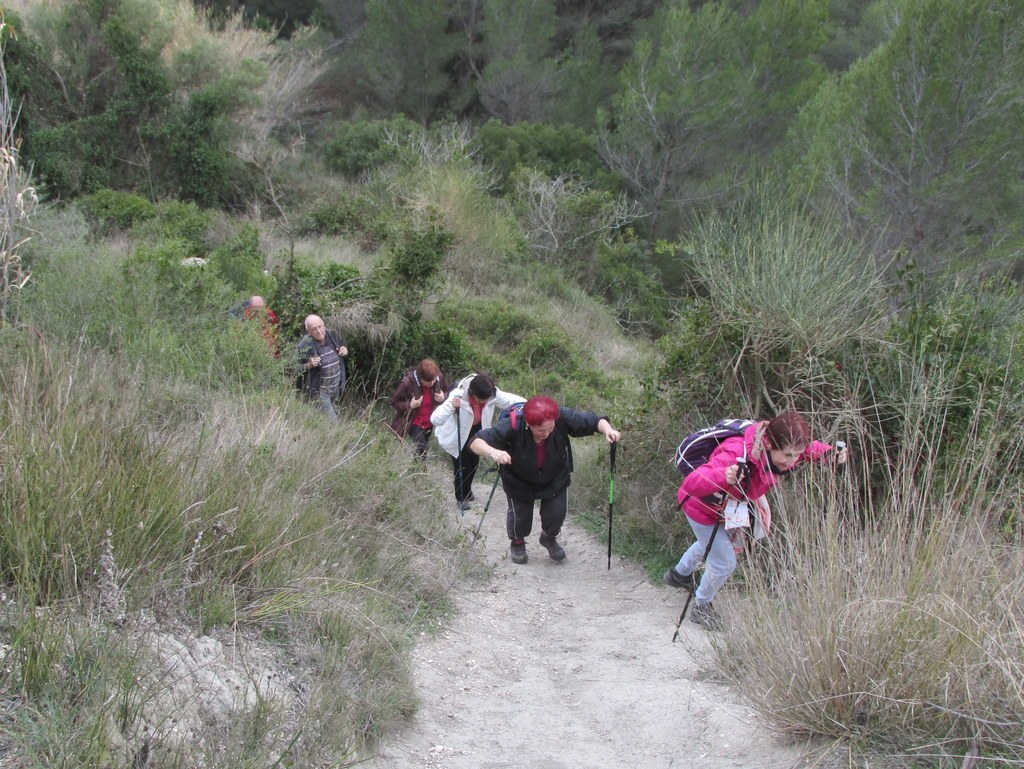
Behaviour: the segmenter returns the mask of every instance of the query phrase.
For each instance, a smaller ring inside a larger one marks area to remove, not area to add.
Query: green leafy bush
[[[656,339],[669,330],[670,304],[656,269],[652,266],[640,242],[620,240],[612,244],[600,246],[598,253],[597,271],[592,280],[594,287],[612,307],[621,326],[631,332],[639,332]]]
[[[538,123],[522,123],[509,126],[493,118],[479,129],[477,139],[481,150],[480,159],[493,168],[498,178],[500,189],[506,189],[518,168],[527,167],[540,172],[549,178],[572,176],[586,180],[605,190],[616,190],[620,187],[617,177],[606,169],[597,151],[595,138],[576,126]]]
[[[332,135],[325,148],[325,163],[330,170],[352,177],[371,169],[396,161],[401,155],[401,148],[411,137],[423,133],[422,127],[407,118],[399,116],[393,119],[344,122],[335,125],[331,131]]]
[[[115,230],[127,230],[140,223],[156,216],[156,206],[150,201],[138,194],[121,192],[107,189],[81,197],[77,202],[96,234],[106,235]]]
[[[193,202],[184,202],[176,200],[169,200],[156,203],[156,215],[142,223],[139,229],[139,235],[145,239],[156,240],[176,240],[186,244],[187,256],[199,256],[205,254],[207,247],[207,235],[213,220],[212,214],[202,209]]]
[[[430,217],[426,221],[414,222],[390,229],[386,235],[388,259],[382,269],[376,271],[375,278],[378,282],[382,281],[380,298],[382,306],[386,306],[407,318],[415,319],[420,316],[420,305],[424,297],[439,284],[441,277],[440,270],[455,236],[434,218]]]
[[[356,234],[368,228],[377,211],[377,207],[373,200],[367,196],[359,194],[351,194],[319,199],[301,214],[297,233],[306,236],[327,236]]]
[[[266,294],[272,286],[272,280],[264,274],[265,257],[259,247],[259,232],[253,224],[245,224],[235,236],[210,251],[209,263],[229,285],[238,291],[250,294]]]
[[[232,103],[232,97],[239,98],[236,89],[221,83],[206,87],[190,95],[185,103],[170,110],[158,131],[166,153],[166,160],[163,168],[167,186],[175,196],[205,207],[215,207],[230,200],[232,175],[235,165],[227,148],[229,138],[226,117],[236,105]]]
[[[306,333],[303,326],[304,318],[310,314],[317,314],[324,318],[329,317],[349,302],[365,296],[366,291],[363,278],[357,267],[336,262],[317,265],[296,262],[276,272],[277,285],[271,300],[272,306],[280,310],[282,339],[298,339]]]
[[[462,302],[446,302],[438,307],[438,318],[441,323],[462,331],[471,355],[472,367],[489,372],[502,380],[504,389],[517,389],[524,396],[543,392],[559,399],[569,396],[575,404],[586,403],[607,380],[603,373],[587,353],[588,348],[581,347],[555,321],[527,308],[499,300],[470,300]]]
[[[936,452],[930,463],[949,479],[959,478],[964,459],[964,446],[983,437],[998,446],[1013,441],[1024,413],[1019,393],[1024,392],[1024,370],[1018,346],[1024,333],[1024,296],[1018,286],[1005,281],[956,282],[939,290],[931,290],[912,279],[906,287],[905,306],[893,319],[886,336],[889,344],[848,359],[845,372],[871,424],[871,443],[863,447],[873,466],[872,487],[883,490],[890,481],[883,469],[899,459],[907,438],[940,413],[943,422],[934,428],[941,436],[929,450]],[[930,407],[921,415],[912,406],[926,398]],[[1020,477],[1019,462],[1008,461],[1008,473]],[[1020,520],[1018,510],[1007,510],[1006,521]]]

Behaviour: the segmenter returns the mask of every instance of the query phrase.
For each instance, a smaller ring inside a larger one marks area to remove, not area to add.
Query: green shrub
[[[423,299],[440,284],[441,276],[440,270],[455,236],[440,224],[433,216],[423,221],[393,221],[385,231],[385,259],[375,270],[370,283],[370,290],[375,296],[377,305],[374,318],[380,320],[394,314],[408,321],[416,321],[420,318]]]
[[[208,211],[203,210],[193,202],[184,202],[176,200],[168,200],[156,203],[156,215],[142,223],[139,229],[139,236],[151,240],[176,240],[185,244],[189,256],[201,256],[206,254],[208,232],[213,220],[212,214]]]
[[[782,402],[795,403],[797,408],[822,396],[817,388],[806,389],[829,371],[830,362],[851,346],[878,341],[885,309],[881,277],[868,252],[858,243],[847,238],[833,215],[809,209],[805,203],[768,185],[756,189],[747,200],[726,213],[712,213],[697,221],[682,252],[692,254],[695,274],[703,293],[709,296],[715,327],[724,332],[719,339],[743,339],[742,347],[726,352],[726,358],[733,360],[733,384],[756,413],[782,410]]]
[[[847,359],[844,372],[870,420],[872,441],[863,448],[870,466],[874,467],[871,486],[883,494],[890,482],[884,468],[897,461],[908,436],[921,428],[921,421],[929,421],[933,414],[942,414],[941,441],[935,441],[930,465],[941,470],[941,477],[958,478],[964,461],[965,445],[984,437],[997,443],[1011,442],[1024,414],[1020,393],[1024,391],[1024,368],[1018,348],[1024,327],[1024,296],[1018,286],[1001,280],[955,283],[937,290],[928,290],[914,280],[907,286],[906,307],[893,318],[888,330],[888,344]],[[912,410],[912,405],[927,397],[931,406],[924,418]],[[1021,522],[1019,511],[1010,508],[1002,518],[1005,523]],[[1007,461],[1008,473],[1021,477],[1017,462]],[[906,413],[915,414],[908,422]]]
[[[348,235],[366,230],[377,211],[376,203],[366,195],[354,194],[332,197],[315,201],[301,216],[298,227],[298,234],[306,236],[314,235],[319,236]]]
[[[525,396],[543,392],[561,400],[567,397],[575,404],[590,402],[608,379],[588,354],[588,348],[579,346],[558,324],[535,311],[502,300],[469,300],[461,302],[446,302],[438,307],[438,321],[448,326],[462,331],[471,354],[470,362],[475,370],[484,370],[501,379],[503,389],[517,390]]]
[[[369,170],[398,160],[402,152],[401,148],[409,138],[423,133],[422,127],[402,116],[386,120],[357,121],[337,123],[331,130],[331,137],[325,148],[325,161],[328,169],[352,177]]]
[[[664,288],[641,243],[634,241],[620,240],[612,244],[600,246],[598,252],[597,271],[592,280],[593,287],[612,307],[618,321],[623,328],[632,333],[638,332],[656,339],[669,329],[670,305]]]
[[[230,239],[213,249],[209,255],[209,263],[227,283],[239,292],[250,294],[264,294],[271,288],[272,282],[264,273],[265,258],[259,246],[259,232],[253,224],[246,224]]]
[[[156,215],[156,207],[150,201],[138,194],[121,192],[107,189],[79,198],[78,204],[95,232],[105,235],[114,230],[126,230]]]
[[[443,303],[438,308],[438,318],[454,326],[464,329],[467,337],[478,341],[500,353],[506,353],[516,348],[529,333],[540,328],[539,319],[532,313],[516,305],[502,301],[478,299],[469,299],[464,301]]]
[[[572,125],[552,125],[541,123],[523,123],[508,125],[492,118],[479,129],[477,137],[481,152],[479,158],[496,172],[501,190],[505,190],[517,169],[527,167],[540,172],[549,178],[576,176],[605,190],[619,189],[617,177],[605,168],[597,150],[594,136]]]

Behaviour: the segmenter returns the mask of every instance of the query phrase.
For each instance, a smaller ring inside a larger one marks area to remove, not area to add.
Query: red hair
[[[557,402],[551,398],[546,396],[536,396],[527,400],[523,408],[523,414],[527,424],[534,425],[538,425],[548,421],[554,421],[560,416],[560,408]]]
[[[416,368],[418,376],[422,379],[426,379],[435,380],[440,374],[440,370],[436,363],[431,359],[423,359]]]
[[[780,414],[773,419],[769,421],[765,432],[770,444],[770,448],[781,449],[806,447],[811,441],[811,435],[809,426],[804,417],[795,411],[788,411]]]

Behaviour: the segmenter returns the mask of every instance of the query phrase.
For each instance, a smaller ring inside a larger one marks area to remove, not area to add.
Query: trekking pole
[[[474,537],[473,541],[475,542],[478,537],[484,519],[488,511],[500,478],[499,468],[496,464],[494,470],[496,476],[491,488],[488,498],[486,502],[480,519],[474,532]]]
[[[673,644],[677,640],[682,622],[687,612],[696,590],[699,585],[698,580],[693,591],[689,592],[675,629],[672,639]],[[722,523],[717,521],[714,526],[707,546],[702,557],[705,562],[709,556],[716,535]],[[694,574],[696,577],[696,570]]]
[[[463,448],[461,432],[461,402],[460,405],[455,411],[455,415],[457,422],[457,438],[458,444],[457,467],[457,492],[464,492],[463,485],[463,478],[462,455]],[[460,516],[464,515],[464,511],[462,507],[463,500],[456,499]],[[462,390],[458,390],[457,398],[461,401]]]
[[[609,490],[609,513],[607,557],[607,569],[610,570],[612,549],[612,531],[613,515],[614,493],[614,474],[617,442],[612,442],[610,449],[610,467]]]

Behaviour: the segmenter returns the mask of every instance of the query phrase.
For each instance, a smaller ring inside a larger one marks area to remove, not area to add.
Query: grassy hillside
[[[145,749],[166,766],[332,766],[352,760],[415,704],[405,654],[416,635],[443,622],[451,584],[483,573],[469,545],[454,532],[444,458],[423,469],[386,429],[387,397],[409,366],[429,355],[451,376],[488,369],[503,388],[607,413],[625,433],[616,483],[616,542],[657,574],[685,548],[690,534],[672,499],[679,479],[669,457],[681,435],[725,415],[765,417],[788,406],[808,413],[817,436],[848,441],[855,457],[847,471],[803,473],[776,498],[775,537],[744,564],[731,595],[730,630],[716,638],[717,663],[779,727],[947,767],[973,752],[1021,766],[1024,571],[1021,567],[1021,294],[1015,285],[994,281],[934,286],[911,270],[900,285],[885,282],[861,243],[843,237],[831,214],[766,186],[732,209],[695,220],[678,242],[658,244],[688,287],[671,300],[638,277],[647,266],[605,197],[564,197],[557,232],[590,237],[576,251],[539,249],[541,199],[493,194],[492,173],[472,156],[472,137],[448,127],[408,138],[353,180],[325,174],[312,156],[290,178],[288,204],[277,217],[233,216],[187,204],[107,191],[37,212],[21,253],[29,277],[0,333],[2,360],[0,571],[3,582],[3,689],[13,704],[6,740],[24,766],[132,766]],[[193,742],[198,726],[174,728],[173,673],[159,675],[169,637],[189,646],[202,634],[238,651],[250,674],[233,706],[210,709],[212,738]],[[319,312],[349,343],[352,380],[338,427],[330,427],[292,391],[291,352],[309,311]],[[602,529],[609,485],[603,447],[582,443],[572,511]],[[282,357],[274,358],[257,326],[231,317],[230,307],[253,292],[264,293],[281,318]],[[258,655],[277,656],[291,672],[290,692],[257,685]]]

